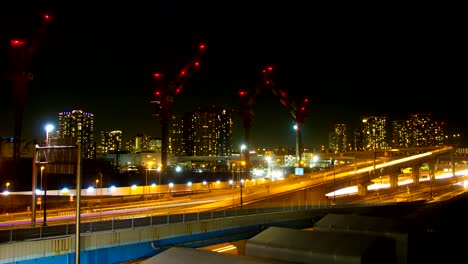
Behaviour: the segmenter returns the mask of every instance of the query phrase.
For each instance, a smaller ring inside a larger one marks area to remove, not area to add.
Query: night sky
[[[51,10],[52,20],[47,31],[46,40],[34,59],[35,80],[31,83],[24,115],[23,138],[41,140],[45,137],[44,126],[47,122],[58,123],[58,112],[79,109],[94,113],[97,140],[100,131],[122,130],[125,138],[131,138],[140,132],[161,137],[158,120],[152,116],[155,107],[150,103],[154,85],[152,78],[154,72],[178,72],[191,57],[201,42],[207,47],[199,68],[175,99],[174,112],[193,111],[198,105],[221,104],[238,109],[237,92],[242,89],[256,90],[262,81],[261,68],[274,64],[276,71],[273,77],[284,91],[297,100],[308,97],[310,101],[310,115],[306,118],[303,130],[303,142],[307,147],[328,143],[328,133],[336,122],[346,122],[354,129],[365,115],[384,115],[391,119],[408,119],[412,113],[432,113],[434,120],[447,121],[447,127],[466,135],[467,131],[464,90],[467,86],[466,64],[459,63],[457,31],[455,18],[426,15],[416,17],[410,12],[397,15],[377,12],[372,15],[341,9],[329,9],[322,6],[274,6],[266,1],[264,5],[246,6],[239,2],[226,2],[225,6],[199,3],[185,3],[177,1],[130,4],[126,3],[108,5],[83,2],[66,5],[57,1],[20,1],[16,4],[1,8],[0,32],[2,39],[2,72],[8,69],[6,61],[6,45],[9,37],[35,27],[41,10]],[[254,103],[254,116],[251,134],[254,147],[295,146],[294,132],[291,128],[293,118],[270,91],[264,90]],[[14,110],[10,84],[2,74],[2,95],[0,101],[0,136],[13,136]],[[244,132],[240,115],[235,112],[234,145],[243,143]]]

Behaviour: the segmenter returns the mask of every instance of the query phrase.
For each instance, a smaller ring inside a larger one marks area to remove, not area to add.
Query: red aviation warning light
[[[246,96],[248,93],[245,91],[240,91],[239,94],[241,96]]]
[[[163,75],[164,74],[158,73],[154,73],[153,76],[155,78],[161,78]]]
[[[11,39],[10,42],[11,45],[14,46],[21,46],[27,43],[23,40],[17,39]]]

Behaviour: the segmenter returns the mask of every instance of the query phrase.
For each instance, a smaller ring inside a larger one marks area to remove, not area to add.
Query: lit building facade
[[[411,141],[411,133],[410,124],[408,120],[395,120],[393,121],[392,122],[392,139],[391,146],[394,148],[405,148],[410,147]]]
[[[105,154],[116,153],[122,150],[122,131],[118,130],[116,130],[109,132],[101,131],[101,145],[99,148],[99,154]]]
[[[331,151],[335,153],[344,152],[348,151],[348,140],[347,129],[347,125],[343,123],[338,123],[334,125],[334,129],[332,133],[330,135],[330,147]]]
[[[231,156],[233,147],[232,144],[232,130],[233,124],[232,115],[233,111],[217,106],[211,106],[207,107],[200,107],[197,111],[188,113],[178,116],[173,115],[171,125],[169,145],[170,153],[174,156]]]
[[[388,147],[386,136],[387,135],[386,130],[386,117],[369,116],[362,119],[363,129],[363,140],[365,150],[384,149]]]
[[[72,110],[74,111],[59,112],[58,117],[58,128],[55,136],[59,141],[62,139],[67,139],[77,144],[80,143],[81,145],[81,153],[82,158],[92,159],[95,158],[94,129],[94,114],[80,110]]]

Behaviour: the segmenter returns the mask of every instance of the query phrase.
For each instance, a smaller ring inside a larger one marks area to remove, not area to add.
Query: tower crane
[[[264,85],[267,86],[280,101],[283,106],[287,109],[294,119],[294,128],[296,132],[296,152],[297,166],[303,166],[302,155],[303,151],[302,140],[302,128],[306,117],[308,116],[309,100],[307,97],[303,99],[298,103],[288,96],[286,92],[280,88],[278,84],[272,80],[271,74],[273,73],[273,66],[268,66],[262,70],[263,78]]]
[[[178,74],[172,78],[171,76],[167,76],[163,73],[154,73],[153,76],[156,82],[156,88],[153,94],[153,100],[150,102],[156,104],[156,109],[154,114],[158,119],[159,117],[162,136],[161,149],[161,164],[162,170],[166,170],[168,155],[169,127],[169,121],[172,115],[172,106],[174,103],[174,98],[179,94],[194,72],[200,65],[200,59],[205,49],[205,44],[200,44],[194,56],[189,60]]]
[[[52,19],[51,14],[43,12],[40,18],[40,24],[35,30],[28,30],[27,34],[14,33],[18,36],[13,36],[7,41],[8,65],[6,75],[6,79],[11,81],[13,90],[12,94],[13,96],[12,100],[15,108],[14,119],[13,155],[15,163],[20,160],[20,151],[23,123],[23,115],[28,96],[29,84],[34,78],[32,71],[32,65],[34,57],[38,52],[40,48],[45,42],[45,32]]]
[[[253,104],[257,96],[261,93],[263,86],[259,86],[253,91],[245,89],[239,91],[238,93],[240,101],[240,108],[239,113],[243,120],[243,126],[245,130],[245,140],[246,150],[244,155],[245,159],[245,168],[247,172],[250,171],[250,155],[249,151],[250,141],[250,133],[252,126],[252,122],[254,114],[253,109]],[[248,173],[247,178],[250,178],[250,175]]]

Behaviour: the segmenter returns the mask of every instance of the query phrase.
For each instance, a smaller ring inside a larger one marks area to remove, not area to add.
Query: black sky
[[[206,44],[207,48],[200,67],[175,100],[174,112],[190,111],[199,105],[224,104],[237,108],[237,91],[244,88],[255,89],[262,80],[261,69],[268,64],[276,65],[275,77],[280,86],[294,98],[308,97],[311,101],[310,115],[306,120],[303,130],[303,140],[306,145],[328,144],[327,134],[335,122],[345,122],[355,128],[364,115],[385,115],[392,119],[407,119],[411,113],[431,112],[436,120],[447,121],[447,126],[466,134],[466,120],[463,94],[467,86],[465,64],[459,63],[457,24],[456,18],[433,12],[416,16],[408,10],[399,13],[385,12],[378,8],[370,15],[359,8],[312,6],[295,4],[274,6],[270,3],[245,5],[241,2],[227,2],[219,6],[206,3],[160,2],[99,4],[83,2],[68,4],[57,1],[26,1],[1,10],[2,53],[7,38],[22,29],[32,27],[37,20],[31,19],[43,10],[51,9],[55,19],[47,30],[47,40],[35,59],[36,78],[31,84],[25,113],[23,137],[40,139],[45,136],[43,126],[48,122],[57,122],[57,112],[81,108],[95,114],[95,131],[122,130],[127,138],[139,132],[160,136],[157,119],[152,117],[153,105],[149,103],[154,86],[151,76],[154,71],[167,72],[178,71],[190,58],[200,42]],[[251,144],[258,146],[294,145],[294,134],[291,129],[292,119],[288,112],[270,92],[264,91],[255,102]],[[9,83],[2,80],[3,89],[0,110],[0,135],[13,135],[13,108]],[[234,144],[240,144],[244,137],[240,116],[235,114]]]

